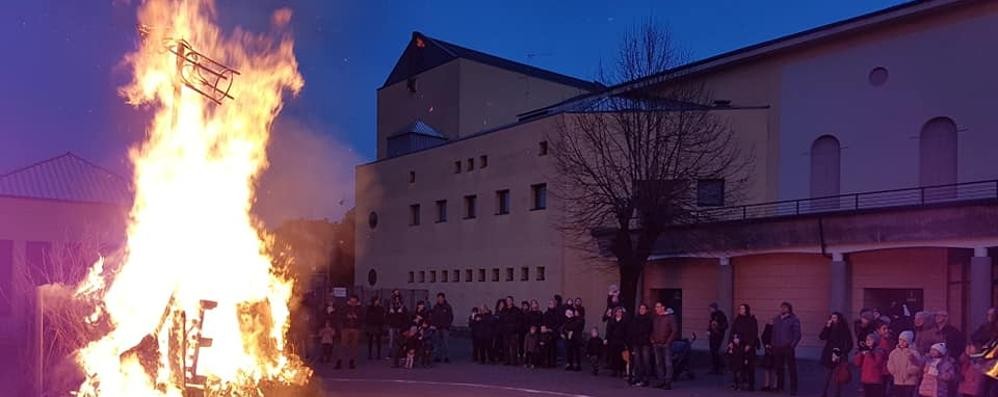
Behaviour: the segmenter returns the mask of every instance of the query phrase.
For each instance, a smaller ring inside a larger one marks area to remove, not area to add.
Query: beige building
[[[685,333],[700,332],[707,322],[707,304],[716,301],[729,313],[737,303],[750,303],[761,320],[774,316],[781,301],[795,302],[804,327],[804,355],[818,348],[817,334],[831,310],[842,311],[852,320],[864,306],[886,310],[893,301],[917,310],[947,310],[960,329],[974,328],[993,301],[993,260],[998,234],[987,222],[998,222],[998,167],[992,159],[998,144],[996,101],[998,57],[989,38],[998,37],[998,2],[944,0],[907,3],[698,61],[663,74],[609,88],[614,93],[653,89],[683,78],[705,82],[743,146],[755,156],[751,187],[744,203],[726,200],[720,208],[703,208],[720,221],[696,226],[717,236],[715,244],[693,248],[683,244],[683,229],[664,235],[642,283],[644,301],[663,300],[680,313]],[[369,271],[378,272],[377,287],[401,286],[447,292],[459,313],[502,296],[546,299],[553,293],[585,298],[590,308],[602,308],[606,287],[615,278],[565,241],[557,227],[560,202],[548,197],[545,210],[534,210],[538,187],[554,178],[545,143],[564,106],[553,106],[574,95],[600,89],[507,61],[489,63],[474,51],[446,51],[451,45],[416,34],[379,96],[378,161],[357,167],[357,283],[365,285]],[[425,67],[408,67],[421,50],[445,55]],[[518,88],[494,93],[473,80]],[[529,113],[532,117],[519,121],[514,115]]]

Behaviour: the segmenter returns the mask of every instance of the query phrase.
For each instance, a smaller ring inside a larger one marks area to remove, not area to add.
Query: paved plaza
[[[448,364],[439,363],[430,368],[402,369],[390,368],[389,361],[361,359],[356,370],[334,370],[332,365],[316,365],[316,387],[324,390],[324,396],[362,397],[369,396],[472,396],[481,397],[504,396],[559,396],[563,397],[606,396],[691,396],[778,395],[758,392],[752,393],[731,391],[728,387],[730,380],[728,376],[706,376],[706,356],[702,353],[695,359],[699,364],[696,379],[676,382],[672,391],[628,386],[623,380],[612,378],[605,372],[597,377],[588,372],[569,372],[562,369],[530,369],[497,365],[481,365],[470,361],[468,342],[462,339],[456,346],[455,360]],[[800,361],[801,378],[800,396],[820,396],[824,377],[815,361]],[[857,384],[845,388],[844,396],[856,396]]]

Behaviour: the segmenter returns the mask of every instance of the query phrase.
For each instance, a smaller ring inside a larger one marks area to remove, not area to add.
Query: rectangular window
[[[416,226],[420,224],[420,204],[411,204],[410,207],[410,226]]]
[[[456,174],[461,172],[462,164],[463,163],[459,160],[454,162],[454,173]]]
[[[546,156],[548,153],[548,142],[546,141],[541,141],[539,144],[539,151],[538,149],[539,156]]]
[[[514,269],[512,268],[506,268],[506,281],[509,282],[514,280]]]
[[[465,282],[472,282],[474,274],[472,269],[466,269],[465,272]]]
[[[409,271],[411,272],[408,272],[408,283],[414,283],[415,281],[415,274],[413,271]]]
[[[410,171],[409,174],[409,183],[411,184],[415,183],[416,179],[416,175],[415,171]]]
[[[14,274],[13,269],[13,240],[0,240],[0,317],[10,315],[12,311],[10,297],[13,296]]]
[[[40,285],[58,281],[53,279],[54,274],[52,263],[52,244],[49,242],[30,241],[26,243],[25,264],[29,268],[29,273],[35,285]]]
[[[475,167],[474,160],[473,158],[469,158],[468,160],[467,158],[467,170],[470,171],[474,169]]]
[[[494,282],[498,282],[500,279],[500,269],[498,268],[493,268],[492,271],[492,281]]]
[[[486,269],[478,269],[478,281],[481,282],[485,282],[486,280]]]
[[[455,282],[460,282],[461,280],[460,275],[460,271],[455,269],[455,270],[452,271],[452,281]]]
[[[526,267],[521,267],[521,275],[520,280],[523,281],[529,281],[529,267],[524,266]]]
[[[444,270],[442,271],[441,272],[441,282],[445,283],[449,282],[449,272],[445,270]]]
[[[725,185],[723,179],[702,179],[697,181],[697,200],[698,206],[706,207],[709,206],[724,206]]]
[[[425,283],[426,281],[426,275],[425,271],[419,271],[419,282],[421,283]]]
[[[500,190],[496,192],[496,215],[502,215],[509,214],[510,210],[510,192],[507,188],[506,190]]]
[[[476,206],[477,196],[475,195],[469,195],[464,197],[465,207],[465,219],[471,219],[476,218],[477,212]]]
[[[435,271],[430,271],[429,275],[430,275],[429,283],[435,283],[437,280],[437,272]]]
[[[537,282],[538,281],[544,281],[546,276],[545,271],[545,267],[541,266],[537,266],[535,273]]]
[[[481,168],[487,168],[488,164],[488,156],[486,155],[481,155],[479,159],[480,167]]]
[[[447,200],[436,200],[437,220],[438,223],[447,221]]]
[[[546,208],[546,199],[547,195],[546,184],[536,184],[531,186],[532,196],[532,210],[542,210]]]

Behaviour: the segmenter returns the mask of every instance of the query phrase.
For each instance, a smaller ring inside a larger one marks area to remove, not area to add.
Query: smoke
[[[270,166],[260,177],[257,190],[257,200],[252,211],[269,227],[276,227],[286,220],[305,218],[337,220],[354,205],[354,167],[359,161],[359,156],[348,147],[336,141],[329,131],[320,131],[296,120],[278,120],[273,129],[268,150]]]

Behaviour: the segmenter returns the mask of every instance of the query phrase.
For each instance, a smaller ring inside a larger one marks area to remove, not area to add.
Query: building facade
[[[80,281],[72,276],[82,276],[98,256],[112,252],[123,243],[131,201],[130,182],[71,153],[63,155],[0,175],[0,353],[18,366],[0,365],[0,385],[18,395],[39,395],[31,389],[39,386],[38,380],[45,376],[37,364],[41,356],[40,347],[39,313],[36,306],[38,285],[60,283],[72,286]]]
[[[554,292],[582,296],[597,309],[616,274],[602,266],[609,258],[594,260],[562,237],[558,227],[558,206],[572,205],[549,198],[544,211],[533,211],[535,187],[553,179],[554,170],[542,147],[561,113],[519,121],[507,116],[591,92],[646,90],[688,80],[704,82],[715,99],[731,106],[722,115],[735,131],[738,143],[753,154],[754,165],[745,201],[703,210],[717,221],[691,227],[716,243],[682,246],[683,234],[694,230],[675,230],[664,236],[642,281],[644,301],[664,300],[681,314],[684,333],[702,332],[708,320],[707,304],[717,301],[729,314],[738,303],[750,303],[760,320],[774,316],[783,300],[794,303],[804,326],[804,355],[817,351],[817,335],[831,311],[840,311],[853,320],[863,306],[885,309],[893,302],[906,303],[913,310],[948,310],[955,325],[965,330],[976,326],[992,303],[994,247],[998,247],[998,230],[985,225],[998,214],[998,164],[991,160],[998,147],[998,114],[991,93],[998,92],[998,54],[991,50],[988,38],[998,36],[998,3],[977,1],[934,1],[909,3],[729,52],[616,87],[554,90],[544,100],[526,103],[523,96],[509,96],[509,102],[486,100],[484,109],[506,105],[517,111],[483,113],[480,99],[465,107],[458,93],[443,101],[437,92],[419,96],[432,75],[458,85],[445,90],[463,93],[461,81],[488,77],[461,74],[461,64],[480,62],[463,58],[415,73],[379,90],[379,160],[357,168],[357,280],[362,284],[371,269],[379,273],[378,281],[394,285],[416,284],[455,296],[460,311],[505,295],[545,298]],[[431,126],[436,140],[405,153],[387,156],[390,139],[420,128],[404,128],[417,120]],[[537,268],[544,266],[544,280],[536,280]],[[407,51],[420,47],[417,34]],[[478,211],[469,217],[469,204]]]

